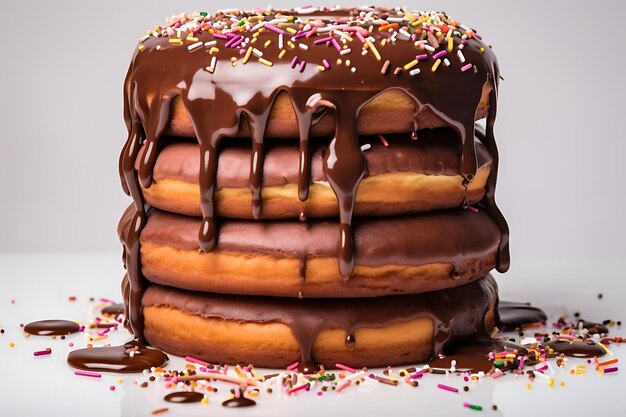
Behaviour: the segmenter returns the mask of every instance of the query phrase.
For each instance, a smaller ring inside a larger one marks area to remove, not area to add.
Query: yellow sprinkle
[[[10,342],[9,345],[11,348],[15,346],[14,342]]]
[[[264,44],[265,45],[263,46],[267,48],[270,44],[271,46],[271,40],[267,40]]]
[[[442,60],[441,59],[437,59],[437,60],[433,65],[431,69],[432,72],[435,72],[441,63]]]
[[[207,404],[208,402],[208,398],[202,398],[201,403],[203,404]]]
[[[257,396],[259,395],[258,391],[251,391],[247,393],[249,397],[250,396]]]
[[[341,65],[343,61],[341,60],[343,59],[337,59],[337,62],[336,60],[337,65]]]
[[[243,59],[243,64],[246,64],[249,60],[250,56],[252,55],[253,49],[252,47],[248,47],[248,48]]]
[[[252,43],[256,43],[257,39],[258,38],[254,38],[249,42]]]
[[[293,42],[289,41],[288,44],[291,48],[295,48],[295,44]]]
[[[555,381],[554,378],[550,378],[549,385],[549,387],[553,387]]]
[[[286,52],[287,51],[283,49],[283,51],[282,49],[278,56],[280,60],[281,59],[284,57],[284,56]]]
[[[484,47],[481,47],[480,50],[481,53],[484,53],[485,50]]]
[[[612,356],[613,356],[613,353],[609,350],[605,344],[598,342],[596,342],[597,344],[603,348],[606,352],[608,354]]]
[[[197,42],[200,40],[196,37],[194,37],[190,35],[188,36],[186,37],[188,38],[186,38],[188,42]]]
[[[380,61],[381,59],[381,57],[377,49],[372,42],[368,39],[366,42],[373,54],[375,55],[376,59]]]
[[[448,39],[448,52],[452,52],[453,50],[454,42],[453,44],[453,39],[454,38],[450,37]]]
[[[260,31],[255,32],[252,36],[254,37],[252,38],[256,38],[260,35]]]
[[[259,62],[269,67],[272,67],[273,65],[273,63],[263,58],[259,58]]]
[[[325,67],[321,65],[318,65],[316,68],[321,72],[325,71]]]
[[[210,73],[214,73],[215,68],[211,67],[212,66],[208,66],[204,69]]]
[[[564,381],[560,381],[559,384],[561,387],[565,386],[565,382]]]
[[[139,45],[138,48],[139,51],[143,51],[145,48],[145,46],[143,45]]]
[[[381,41],[381,46],[385,46],[387,42],[387,39],[386,38]]]
[[[237,58],[235,57],[231,57],[231,62],[236,62],[237,60]]]
[[[234,61],[231,63],[232,67],[236,67],[237,66],[237,62],[235,61]]]
[[[345,65],[348,66],[350,66],[351,62],[349,59],[345,61]]]
[[[171,44],[180,44],[182,43],[182,39],[176,38],[172,38],[174,39],[169,39],[168,43],[169,42]]]
[[[418,61],[417,59],[408,63],[404,66],[404,70],[408,70],[417,65]]]
[[[528,382],[526,385],[526,389],[530,390],[532,388],[530,384]]]
[[[285,29],[292,34],[296,34],[298,32],[293,28],[289,27]]]
[[[217,53],[219,52],[219,48],[215,47],[213,47],[209,50],[209,54]]]
[[[576,372],[576,374],[585,374],[585,371],[582,369],[577,369]]]
[[[369,26],[368,30],[370,34],[371,32],[372,34],[374,27],[373,26]]]
[[[125,381],[123,379],[119,379],[116,381],[120,384],[121,384]]]

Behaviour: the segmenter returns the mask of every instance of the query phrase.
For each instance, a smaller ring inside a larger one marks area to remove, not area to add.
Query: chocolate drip
[[[499,301],[498,308],[498,313],[497,326],[504,326],[506,330],[512,330],[526,324],[541,322],[545,322],[547,319],[547,315],[541,310],[539,308],[533,307],[529,304],[523,303],[504,301]]]
[[[118,316],[124,314],[124,304],[122,303],[117,303],[115,304],[109,305],[102,308],[101,311],[102,314],[112,316]]]
[[[487,372],[491,370],[493,366],[493,362],[489,358],[489,353],[512,352],[517,349],[517,355],[524,355],[529,351],[522,346],[508,341],[502,338],[493,339],[484,335],[457,345],[448,349],[443,356],[432,360],[428,363],[431,368],[437,370],[446,369],[450,369],[452,360],[456,361],[456,371],[479,372]]]
[[[121,346],[116,346],[98,347],[79,349],[70,352],[67,359],[68,364],[75,368],[92,371],[97,371],[123,373],[136,373],[152,367],[160,367],[165,365],[169,359],[167,355],[159,350],[146,347],[142,341],[136,339]]]
[[[309,138],[310,128],[313,122],[313,112],[308,106],[303,110],[298,107],[298,103],[292,99],[292,105],[294,108],[298,124],[299,132],[299,161],[298,184],[298,191],[299,199],[304,202],[308,199],[309,188],[311,183],[311,160]]]
[[[606,351],[592,340],[578,341],[562,340],[556,339],[541,345],[545,348],[551,348],[556,353],[561,353],[567,356],[587,358],[605,356]]]
[[[232,398],[223,402],[222,405],[225,407],[232,408],[236,408],[254,406],[257,404],[254,400],[241,396],[239,397]]]
[[[29,323],[24,326],[24,332],[32,335],[45,336],[66,335],[80,331],[80,326],[74,322],[66,320],[43,320]]]
[[[383,328],[395,323],[404,322],[423,317],[431,319],[433,324],[433,357],[443,354],[448,346],[463,337],[474,336],[488,337],[485,319],[490,306],[497,301],[497,284],[491,275],[479,280],[456,288],[423,294],[380,297],[373,299],[280,299],[280,308],[276,308],[276,298],[235,296],[191,292],[157,285],[150,285],[143,299],[144,306],[167,306],[181,309],[191,314],[240,322],[254,322],[258,323],[279,322],[288,326],[300,349],[300,363],[316,363],[312,350],[317,337],[325,330],[342,329],[346,331],[346,346],[359,344],[355,334],[360,328]]]
[[[492,74],[494,86],[490,93],[490,106],[486,126],[486,133],[484,136],[484,142],[493,158],[492,169],[489,176],[484,200],[487,211],[498,226],[502,236],[499,244],[497,262],[497,271],[503,273],[509,269],[510,263],[509,240],[509,228],[506,220],[497,205],[495,199],[495,194],[497,179],[499,160],[499,155],[494,133],[494,127],[497,111],[497,89],[500,77],[497,62],[493,62],[493,67]]]
[[[299,257],[299,279],[300,283],[304,284],[306,281],[306,275],[307,265],[306,267],[307,258],[305,254],[304,254]]]
[[[203,393],[191,391],[181,391],[179,392],[174,392],[166,395],[164,398],[165,401],[173,403],[194,403],[201,402],[204,397]]]

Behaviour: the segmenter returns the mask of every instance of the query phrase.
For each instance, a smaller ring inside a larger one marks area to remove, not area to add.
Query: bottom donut
[[[145,322],[144,336],[150,344],[169,353],[181,356],[192,356],[212,363],[251,364],[261,367],[282,368],[296,362],[334,367],[337,362],[356,367],[371,367],[422,362],[444,352],[444,348],[465,338],[487,336],[494,325],[494,313],[497,306],[497,286],[493,277],[489,275],[469,284],[449,289],[414,295],[389,296],[370,299],[288,299],[268,297],[253,297],[199,293],[151,284],[142,299]]]

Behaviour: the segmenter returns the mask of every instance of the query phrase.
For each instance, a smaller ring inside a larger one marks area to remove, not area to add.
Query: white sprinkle
[[[192,51],[202,46],[203,44],[203,42],[197,42],[193,44],[188,46],[188,50],[191,51]]]
[[[369,150],[371,148],[371,144],[367,143],[368,144],[365,144],[361,146],[361,150],[364,151]]]
[[[208,41],[204,43],[204,46],[207,47],[211,46],[216,45],[217,41],[215,40],[211,41]]]
[[[457,53],[457,55],[461,63],[464,63],[465,62],[465,58],[464,55],[461,50],[458,50]]]
[[[217,61],[217,57],[213,55],[210,66],[206,67],[206,70],[211,73],[214,73],[216,66]]]
[[[147,34],[143,36],[140,40],[141,44],[142,43],[150,37],[150,35],[147,35]]]
[[[253,27],[252,27],[251,31],[254,32],[255,32],[259,29],[265,26],[265,22],[261,22],[259,23]]]
[[[404,18],[390,17],[386,19],[388,20],[387,21],[391,23],[400,23],[404,21]]]
[[[446,67],[450,66],[450,61],[446,58],[444,58],[443,63]]]
[[[368,54],[368,50],[364,49],[363,49],[361,53],[363,56]]]
[[[344,49],[340,51],[340,55],[346,55],[350,53],[351,53],[351,49],[349,48],[345,49]]]
[[[308,50],[308,45],[301,43],[299,43],[299,45],[300,49],[307,50]]]
[[[160,50],[161,49],[161,45],[157,45],[156,48],[156,50]]]
[[[410,34],[405,30],[401,28],[399,31],[399,34],[402,35],[401,39],[406,40],[410,39]]]
[[[459,51],[460,50],[464,49],[464,44],[460,44],[458,47]]]
[[[370,41],[371,43],[375,43],[376,41],[377,40],[373,37],[372,36],[368,36],[366,39]]]
[[[263,52],[255,48],[254,47],[252,51],[254,55],[258,57],[262,57],[263,56]]]
[[[284,38],[283,34],[279,34],[278,43],[279,49],[283,49],[283,38]]]
[[[423,45],[424,49],[429,50],[427,51],[434,52],[435,50],[435,48],[430,45],[424,44]]]
[[[351,70],[352,73],[355,73],[357,71],[356,67],[352,67]]]
[[[420,69],[418,68],[416,68],[412,70],[408,73],[412,76],[414,76],[420,73]]]

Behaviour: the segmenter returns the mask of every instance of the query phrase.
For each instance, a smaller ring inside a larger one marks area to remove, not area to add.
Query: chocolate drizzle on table
[[[318,109],[332,109],[336,125],[334,137],[324,157],[324,172],[337,198],[340,213],[338,253],[340,271],[347,280],[354,266],[354,245],[352,227],[355,194],[365,171],[365,160],[358,139],[358,117],[364,106],[386,91],[398,90],[407,94],[416,104],[414,129],[417,137],[419,115],[426,111],[434,113],[457,132],[462,146],[460,172],[468,185],[476,174],[477,166],[474,133],[476,112],[485,88],[491,88],[485,142],[494,160],[483,205],[499,226],[502,236],[498,252],[498,271],[508,270],[508,227],[494,200],[497,166],[497,151],[493,130],[496,113],[497,89],[500,77],[495,56],[475,31],[455,22],[444,13],[401,14],[390,9],[328,9],[307,14],[271,11],[262,14],[238,12],[197,17],[186,22],[178,18],[143,38],[131,63],[125,82],[125,118],[129,134],[120,158],[120,171],[123,188],[134,200],[135,212],[128,233],[122,238],[129,283],[126,295],[128,326],[139,339],[144,335],[140,300],[147,285],[140,271],[139,236],[146,223],[147,209],[140,187],[150,187],[161,138],[168,128],[172,101],[179,96],[193,125],[201,156],[200,180],[202,220],[199,232],[199,247],[204,251],[212,251],[217,243],[217,228],[214,204],[219,145],[222,139],[239,135],[247,122],[253,149],[249,183],[253,204],[252,218],[258,218],[262,211],[260,192],[262,187],[265,131],[272,105],[279,94],[287,94],[295,110],[300,138],[299,196],[303,200],[307,198],[310,181],[309,134]],[[346,56],[339,55],[340,40],[347,35],[353,40],[349,45],[357,50]],[[264,49],[262,58],[253,52],[253,47],[262,45],[271,40],[273,45]],[[146,150],[137,170],[133,167],[140,147],[145,144]],[[352,68],[334,63],[338,58],[350,59]],[[244,39],[253,36],[253,29],[259,32],[256,45]],[[288,53],[280,57],[280,37]],[[422,62],[412,62],[418,54],[427,56]],[[456,56],[462,44],[463,61]],[[247,30],[246,21],[254,22],[254,27]],[[360,53],[362,47],[370,50],[365,56]],[[302,23],[306,19],[313,21],[313,25]],[[180,38],[176,36],[176,29],[181,29]],[[325,60],[329,68],[322,71]]]
[[[80,330],[80,326],[74,322],[66,320],[43,320],[29,323],[24,326],[24,332],[25,332],[31,335],[44,336],[49,336],[66,335],[78,332]]]

